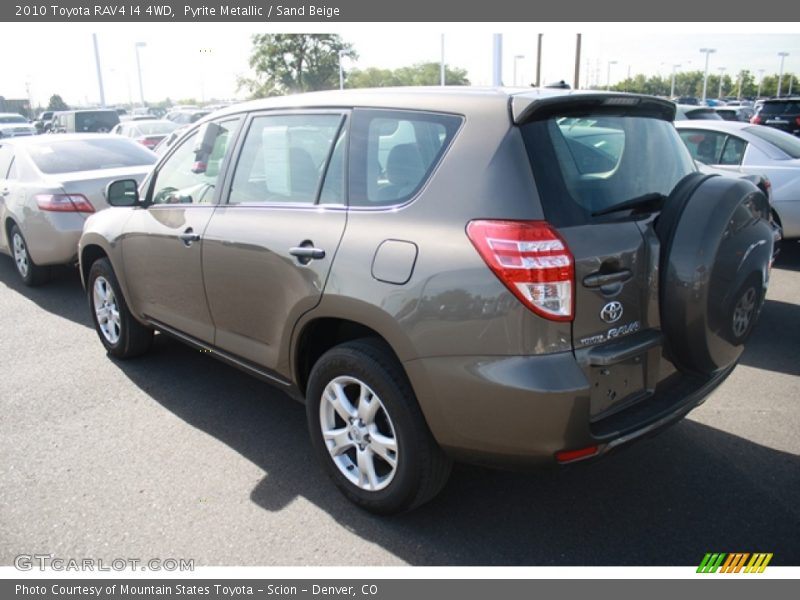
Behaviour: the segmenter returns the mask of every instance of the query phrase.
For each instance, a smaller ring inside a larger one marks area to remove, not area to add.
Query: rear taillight
[[[135,140],[150,149],[153,149],[158,143],[161,139],[161,137],[152,137],[145,136],[137,138]]]
[[[85,196],[78,194],[39,194],[34,197],[37,204],[40,210],[55,212],[85,212],[90,213],[94,212],[94,208]]]
[[[762,122],[761,116],[755,115],[750,119],[750,123],[753,124],[761,124]]]
[[[800,116],[799,116],[795,118],[795,122],[797,126],[800,126]]]
[[[467,235],[491,270],[509,290],[529,308],[539,315],[548,319],[562,321],[572,320],[574,315],[574,260],[565,242],[549,224],[543,221],[476,220],[470,222],[467,228]]]

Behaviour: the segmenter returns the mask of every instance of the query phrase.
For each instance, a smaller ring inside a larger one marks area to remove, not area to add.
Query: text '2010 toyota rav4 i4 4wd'
[[[389,513],[410,509],[433,497],[445,485],[452,459],[502,465],[565,463],[597,456],[678,420],[699,403],[729,374],[741,353],[764,299],[774,244],[767,200],[750,182],[699,173],[673,127],[674,105],[653,97],[559,91],[455,90],[442,88],[318,93],[246,103],[212,115],[182,135],[138,189],[134,181],[114,181],[106,191],[111,208],[88,218],[80,244],[81,270],[99,337],[111,356],[126,358],[147,352],[155,330],[172,335],[272,382],[306,403],[311,442],[331,478],[349,499],[372,512]]]

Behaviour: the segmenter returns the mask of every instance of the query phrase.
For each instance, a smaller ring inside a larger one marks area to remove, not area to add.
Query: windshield
[[[795,159],[800,158],[800,139],[792,135],[773,128],[762,126],[745,127],[745,131],[776,146],[790,157]]]
[[[6,124],[19,123],[26,124],[27,120],[22,116],[10,115],[0,116],[0,123]]]
[[[158,157],[142,146],[129,139],[104,139],[57,141],[51,143],[28,146],[28,152],[38,169],[44,174],[54,174],[137,166],[154,164]]]
[[[632,199],[655,194],[668,195],[679,180],[697,169],[671,123],[657,119],[632,116],[587,115],[580,118],[554,117],[522,126],[523,137],[547,218],[557,226],[573,225],[592,220],[592,215]]]

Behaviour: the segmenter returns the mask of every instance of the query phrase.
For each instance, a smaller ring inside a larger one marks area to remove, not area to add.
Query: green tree
[[[69,106],[64,102],[60,95],[54,93],[50,98],[47,108],[48,111],[62,111],[69,110]]]
[[[254,71],[253,78],[239,78],[239,89],[248,88],[252,97],[256,98],[309,91],[331,89],[338,87],[340,54],[353,59],[358,58],[351,44],[344,42],[338,34],[257,34],[252,37],[252,47],[249,64]]]
[[[346,86],[354,88],[373,87],[408,86],[428,86],[439,85],[441,81],[440,62],[427,62],[399,68],[394,70],[373,68],[362,70],[355,69],[347,75]],[[445,80],[447,85],[469,85],[466,70],[445,65]]]

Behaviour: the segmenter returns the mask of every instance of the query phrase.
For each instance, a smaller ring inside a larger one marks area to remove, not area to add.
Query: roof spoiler
[[[661,119],[667,121],[674,121],[676,106],[671,101],[647,95],[588,92],[575,92],[575,93],[543,97],[525,94],[514,95],[511,99],[511,110],[513,122],[518,125],[555,116],[578,116],[606,114],[616,116],[637,116]]]

